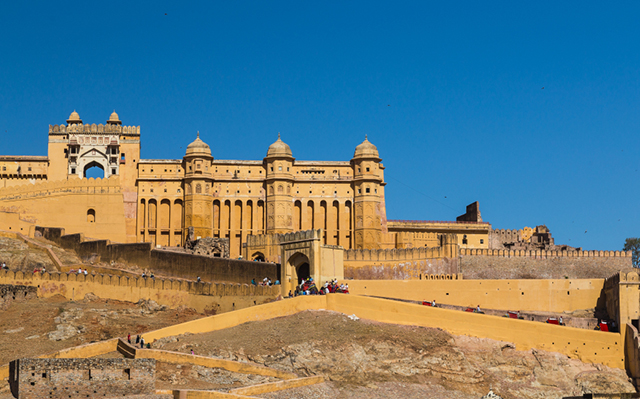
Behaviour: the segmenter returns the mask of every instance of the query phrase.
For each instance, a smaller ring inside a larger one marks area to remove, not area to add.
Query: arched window
[[[201,184],[197,184],[196,187],[196,191],[195,189],[196,194],[200,194],[202,191]]]
[[[278,185],[278,193],[283,193],[283,187],[282,185]]]
[[[94,209],[89,209],[87,212],[87,222],[90,223],[95,223],[96,218],[96,214]]]

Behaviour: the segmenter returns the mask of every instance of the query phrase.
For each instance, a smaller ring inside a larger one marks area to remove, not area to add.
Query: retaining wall
[[[80,300],[88,293],[93,293],[102,298],[114,299],[132,302],[137,302],[141,299],[152,299],[160,304],[173,308],[184,305],[209,314],[231,311],[239,308],[251,306],[273,300],[279,293],[279,286],[268,287],[243,284],[209,283],[191,281],[142,278],[131,278],[123,276],[99,275],[84,275],[61,273],[26,273],[3,270],[0,273],[0,284],[33,286],[38,287],[38,297],[48,297],[59,294],[71,300]]]

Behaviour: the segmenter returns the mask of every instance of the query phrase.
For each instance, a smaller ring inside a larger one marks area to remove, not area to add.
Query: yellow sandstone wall
[[[605,279],[575,280],[560,279],[562,280],[346,280],[342,283],[347,283],[351,294],[419,301],[425,300],[459,306],[465,306],[507,310],[559,312],[595,308],[602,293]]]
[[[172,280],[133,278],[106,275],[88,276],[74,274],[58,273],[33,274],[20,272],[0,271],[0,284],[38,286],[38,297],[48,297],[60,294],[71,300],[82,300],[87,293],[93,293],[102,298],[106,298],[132,302],[137,302],[141,299],[151,299],[163,305],[173,308],[183,305],[193,308],[200,312],[219,313],[256,305],[272,300],[279,294],[279,286],[267,287],[234,284],[198,283],[186,281]]]
[[[27,221],[31,225],[56,226],[64,226],[67,234],[83,233],[88,237],[100,239],[109,239],[120,242],[127,242],[125,222],[123,194],[118,176],[107,179],[85,179],[73,178],[69,180],[54,181],[4,188],[0,189],[0,202],[2,206],[0,214],[0,228],[13,230],[13,225],[17,225],[24,234]],[[15,216],[5,211],[19,214],[19,220],[15,221]]]
[[[424,306],[388,300],[343,294],[330,294],[325,296],[303,296],[230,312],[168,327],[145,334],[145,339],[150,342],[157,339],[187,333],[201,333],[233,327],[251,321],[265,320],[289,315],[310,309],[317,310],[322,309],[331,310],[347,314],[354,314],[358,317],[387,323],[441,328],[455,335],[466,335],[510,342],[515,344],[517,350],[528,350],[532,348],[562,353],[585,362],[601,363],[611,367],[624,368],[624,344],[621,334],[580,329],[529,321],[506,318]]]

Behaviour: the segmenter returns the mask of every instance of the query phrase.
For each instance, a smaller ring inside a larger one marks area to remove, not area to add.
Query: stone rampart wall
[[[47,297],[59,294],[71,300],[80,300],[88,293],[93,293],[102,298],[114,299],[132,302],[136,302],[142,299],[152,299],[160,304],[173,308],[184,305],[209,314],[225,312],[251,306],[273,300],[280,292],[280,288],[276,286],[255,286],[247,284],[210,283],[180,280],[141,278],[132,278],[124,276],[100,275],[80,275],[73,273],[27,273],[2,270],[0,274],[0,284],[20,285],[37,287],[38,297]]]
[[[357,262],[344,260],[344,276],[346,279],[367,280],[413,280],[428,279],[432,276],[449,275],[457,275],[458,271],[458,259],[442,258],[438,259],[429,259],[379,262],[363,261]]]
[[[460,256],[483,256],[506,257],[510,258],[517,257],[525,257],[538,259],[555,258],[610,258],[614,257],[619,258],[629,258],[629,263],[632,256],[632,251],[599,251],[595,250],[589,251],[558,251],[536,250],[517,250],[495,249],[470,249],[460,248]]]
[[[632,270],[631,256],[624,252],[612,251],[519,251],[495,250],[460,250],[463,255],[459,257],[459,272],[463,274],[465,279],[518,279],[601,278],[606,278],[621,270]],[[511,252],[521,252],[521,254],[511,254]]]
[[[151,359],[19,359],[10,363],[10,380],[11,390],[15,397],[23,399],[36,399],[49,398],[53,399],[108,396],[122,396],[148,394],[155,394],[155,360]]]
[[[120,181],[119,177],[112,177],[103,179],[98,178],[82,179],[74,179],[55,181],[45,181],[34,184],[26,183],[23,185],[6,187],[0,188],[0,201],[16,201],[31,198],[48,198],[52,196],[75,194],[113,194],[121,192]]]
[[[249,283],[253,278],[260,282],[265,276],[274,281],[279,278],[277,265],[274,263],[211,257],[161,249],[153,249],[151,243],[112,244],[107,240],[86,240],[83,234],[76,234],[64,235],[64,229],[47,228],[39,227],[35,228],[46,238],[65,248],[75,250],[82,258],[86,259],[92,255],[98,255],[103,262],[118,261],[133,264],[165,276],[195,280],[199,277],[205,282],[225,282],[243,284]]]

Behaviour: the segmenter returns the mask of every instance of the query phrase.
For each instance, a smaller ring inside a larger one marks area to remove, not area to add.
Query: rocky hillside
[[[305,398],[330,397],[375,398],[403,397],[477,399],[487,394],[490,389],[504,399],[555,398],[586,393],[635,392],[624,371],[599,365],[586,364],[559,354],[540,351],[518,351],[509,343],[451,335],[439,329],[383,324],[364,320],[353,320],[339,313],[324,311],[306,311],[293,316],[265,321],[247,323],[230,329],[202,334],[166,338],[155,343],[153,347],[190,353],[193,348],[195,354],[254,362],[304,375],[324,375],[331,380],[324,384],[261,396],[267,398]],[[172,375],[169,384],[159,381],[160,386],[168,388],[180,382],[180,376]]]

